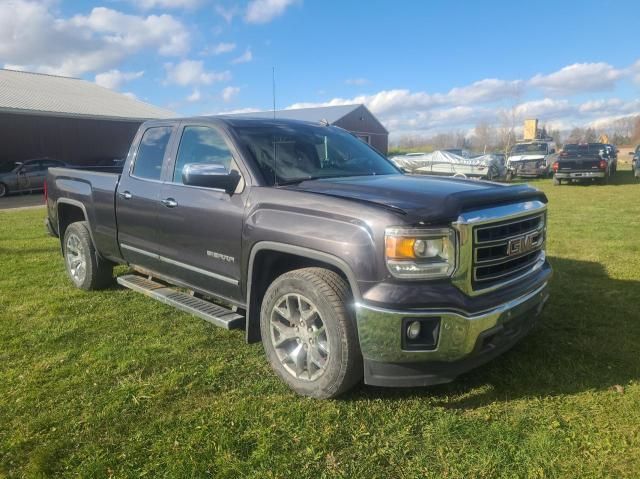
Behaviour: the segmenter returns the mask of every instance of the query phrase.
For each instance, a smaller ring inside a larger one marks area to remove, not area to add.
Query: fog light
[[[421,326],[419,321],[413,321],[408,325],[407,330],[407,337],[412,340],[415,340],[420,334],[420,332]]]

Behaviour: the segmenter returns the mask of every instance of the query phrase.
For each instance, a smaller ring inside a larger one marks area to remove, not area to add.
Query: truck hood
[[[545,155],[541,155],[537,154],[539,155],[517,155],[511,156],[509,157],[509,161],[513,162],[514,161],[526,161],[539,160],[543,160],[545,157]]]
[[[364,203],[373,204],[389,209],[406,216],[407,222],[441,223],[455,221],[462,212],[494,205],[534,200],[547,201],[543,193],[526,185],[506,185],[484,181],[422,175],[399,175],[391,175],[348,177],[306,181],[285,188],[312,193],[326,195]]]

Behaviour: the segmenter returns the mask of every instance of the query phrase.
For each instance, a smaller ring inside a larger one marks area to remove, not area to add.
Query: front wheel
[[[76,287],[86,290],[91,290],[102,289],[110,285],[113,280],[113,263],[110,262],[100,257],[95,249],[89,233],[88,226],[85,221],[73,223],[67,227],[64,235],[63,248],[66,269],[69,277]]]
[[[351,388],[363,378],[363,363],[354,319],[348,309],[350,294],[349,286],[343,278],[334,272],[323,268],[305,268],[288,272],[277,278],[268,288],[262,303],[260,322],[262,340],[267,357],[274,371],[298,394],[322,399],[335,397]]]
[[[8,189],[7,187],[4,183],[0,183],[0,198],[5,197],[8,193]]]

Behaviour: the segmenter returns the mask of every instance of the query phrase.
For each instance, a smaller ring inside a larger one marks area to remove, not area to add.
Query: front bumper
[[[401,387],[433,385],[452,381],[457,376],[486,362],[499,355],[514,345],[532,329],[548,298],[548,283],[546,282],[526,294],[482,313],[470,315],[463,312],[443,310],[418,310],[394,311],[360,304],[356,304],[356,314],[360,344],[365,364],[365,383],[371,385]],[[435,350],[403,350],[403,318],[440,318],[439,332]]]
[[[559,172],[555,173],[555,179],[582,179],[603,178],[607,175],[605,171],[578,171],[576,172]]]

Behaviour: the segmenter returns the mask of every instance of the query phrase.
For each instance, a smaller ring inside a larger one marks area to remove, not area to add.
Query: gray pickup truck
[[[59,239],[69,277],[76,287],[91,290],[112,284],[115,264],[128,264],[131,271],[116,278],[120,284],[226,328],[245,327],[247,341],[262,341],[271,368],[297,393],[319,398],[335,397],[361,382],[382,386],[422,386],[446,382],[506,351],[528,333],[546,303],[551,270],[545,255],[546,197],[534,188],[460,179],[406,175],[365,143],[338,127],[287,120],[214,117],[147,122],[139,128],[121,174],[50,168],[47,179],[48,231]]]

